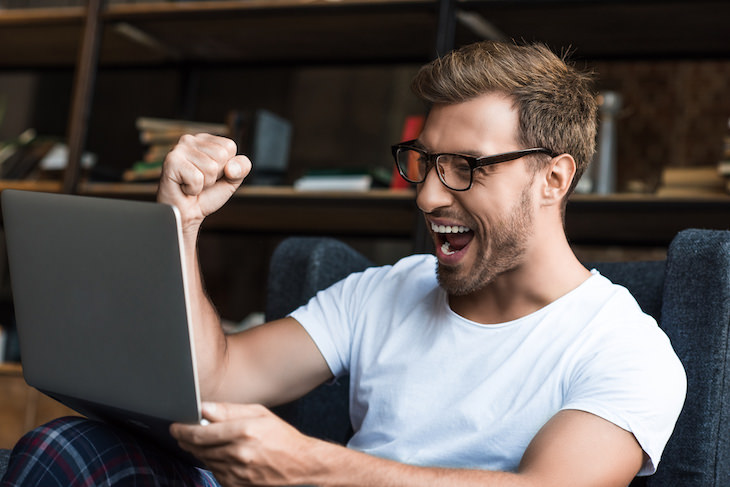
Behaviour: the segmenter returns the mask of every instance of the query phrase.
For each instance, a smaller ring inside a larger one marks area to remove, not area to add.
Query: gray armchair
[[[616,283],[624,285],[634,294],[644,311],[654,316],[671,340],[688,376],[688,393],[684,408],[655,475],[635,479],[631,487],[727,487],[730,483],[730,304],[730,231],[686,230],[678,234],[672,242],[665,261],[588,264]],[[306,301],[316,292],[350,273],[364,269],[369,265],[368,260],[342,243],[331,239],[293,238],[285,241],[277,248],[272,260],[268,294],[267,318],[282,317]],[[346,378],[335,384],[322,386],[298,401],[276,411],[308,434],[344,443],[351,433],[347,410],[348,386]]]
[[[650,477],[637,478],[631,486],[664,487],[727,487],[730,483],[730,331],[730,231],[686,230],[677,235],[669,247],[667,261],[590,264],[610,279],[629,288],[645,311],[656,318],[671,340],[688,376],[688,393],[685,405],[656,474]],[[267,317],[271,319],[282,317],[306,301],[317,291],[356,271],[362,270],[371,264],[367,259],[339,241],[319,238],[293,238],[285,241],[277,248],[272,259],[268,290]],[[348,382],[342,379],[334,384],[321,386],[300,400],[277,409],[279,414],[308,434],[344,444],[351,433],[348,411]],[[0,476],[5,471],[7,451],[0,450]]]

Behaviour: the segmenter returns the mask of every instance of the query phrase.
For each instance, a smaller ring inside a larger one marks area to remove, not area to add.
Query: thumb
[[[246,156],[238,155],[229,160],[224,167],[224,174],[227,179],[232,182],[240,182],[249,174],[252,167],[251,161]]]
[[[264,415],[267,411],[263,406],[254,404],[226,403],[202,402],[202,414],[204,418],[212,422],[218,422],[236,419],[252,418]]]
[[[207,216],[216,211],[233,195],[240,185],[251,169],[251,162],[246,156],[236,156],[229,160],[223,168],[223,174],[219,174],[219,179],[198,196],[198,200],[202,214]]]

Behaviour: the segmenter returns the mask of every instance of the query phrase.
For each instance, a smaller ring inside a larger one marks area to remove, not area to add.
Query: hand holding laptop
[[[264,407],[256,404],[202,403],[202,415],[210,421],[207,426],[191,424],[175,424],[171,426],[171,433],[179,442],[181,447],[203,461],[222,485],[298,485],[311,483],[308,470],[329,451],[328,445],[303,434]]]
[[[251,170],[251,161],[245,156],[237,154],[236,144],[230,139],[208,134],[184,135],[166,158],[163,168],[158,195],[158,201],[176,206],[181,214],[183,233],[195,235],[205,217],[218,210],[233,194]]]

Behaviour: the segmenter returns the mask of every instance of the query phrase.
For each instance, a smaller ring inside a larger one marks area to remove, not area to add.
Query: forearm
[[[177,145],[166,155],[157,195],[158,202],[174,205],[179,210],[184,250],[184,261],[191,321],[193,325],[198,374],[203,398],[213,397],[224,379],[227,360],[226,338],[222,332],[219,318],[204,289],[197,256],[197,240],[200,226],[206,217],[221,208],[237,189],[252,167],[246,156],[238,156],[236,144],[232,140],[207,134],[183,135]]]
[[[533,485],[529,477],[512,473],[470,469],[422,467],[405,464],[372,456],[337,445],[319,441],[312,450],[313,464],[311,470],[313,477],[306,479],[306,483],[323,487],[466,487],[488,487],[492,486],[507,487],[523,487]]]
[[[197,237],[197,231],[183,235],[183,241],[186,276],[188,291],[188,298],[193,329],[197,367],[202,398],[206,399],[214,396],[224,374],[221,368],[225,367],[227,350],[226,339],[221,327],[219,315],[206,292],[198,258]]]

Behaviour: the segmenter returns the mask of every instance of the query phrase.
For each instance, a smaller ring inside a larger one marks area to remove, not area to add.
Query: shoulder
[[[429,286],[436,283],[436,260],[433,255],[419,254],[406,257],[391,265],[372,267],[356,273],[352,274],[343,280],[341,285],[348,287],[356,287],[363,291],[367,288],[379,289],[390,288],[397,288],[406,285],[412,288],[417,288],[421,286]]]
[[[651,460],[642,470],[646,473],[653,471],[682,407],[686,391],[686,375],[668,337],[658,325],[654,318],[644,313],[628,290],[597,274],[591,278],[589,289],[583,297],[594,304],[590,316],[585,317],[584,326],[572,346],[573,354],[563,408],[584,410],[608,420],[634,434]]]

